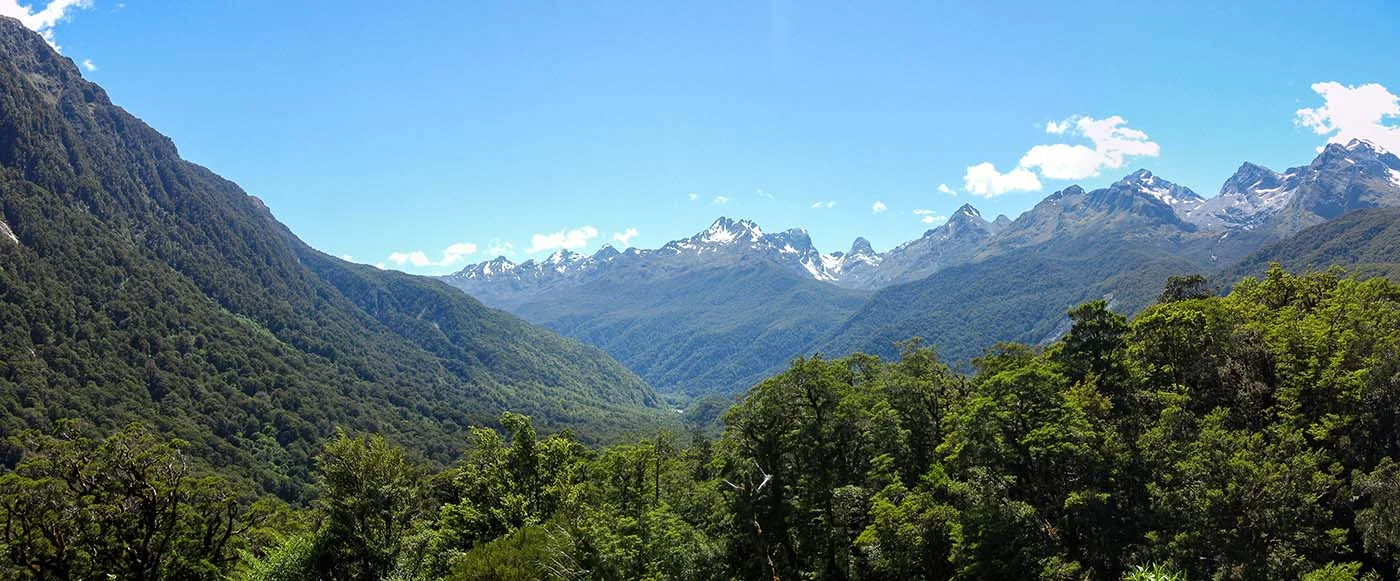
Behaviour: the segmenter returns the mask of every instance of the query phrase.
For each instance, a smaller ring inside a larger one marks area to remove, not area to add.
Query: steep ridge
[[[661,418],[651,391],[641,380],[596,349],[531,326],[459,294],[439,282],[344,263],[308,248],[275,221],[262,203],[208,170],[180,159],[174,143],[110,102],[101,87],[83,80],[75,65],[13,19],[0,19],[0,220],[5,226],[0,242],[0,397],[5,401],[0,426],[7,433],[76,416],[103,430],[141,419],[191,443],[194,453],[216,466],[240,466],[239,476],[286,496],[296,496],[309,481],[309,458],[336,426],[381,432],[435,459],[446,460],[465,443],[458,433],[468,425],[492,423],[503,408],[534,414],[551,427],[572,426],[594,439]]]

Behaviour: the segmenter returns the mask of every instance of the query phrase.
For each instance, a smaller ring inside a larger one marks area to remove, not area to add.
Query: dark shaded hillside
[[[796,275],[757,258],[730,267],[684,272],[675,276],[643,280],[635,284],[620,284],[607,279],[591,282],[561,297],[518,306],[514,311],[522,317],[603,349],[659,390],[693,396],[715,393],[738,394],[804,351],[834,325],[854,313],[867,295]]]
[[[347,264],[309,249],[275,222],[260,202],[206,169],[181,160],[172,142],[110,102],[100,87],[82,80],[75,66],[14,20],[0,19],[0,218],[0,319],[4,322],[0,345],[0,427],[7,433],[77,416],[105,430],[139,418],[192,443],[197,454],[217,466],[233,466],[268,489],[291,495],[307,482],[310,455],[335,426],[381,432],[435,459],[448,459],[465,444],[458,431],[470,424],[491,423],[503,408],[532,413],[554,427],[570,425],[595,438],[662,417],[644,407],[655,399],[641,380],[598,352],[485,307],[439,283]]]
[[[891,358],[898,353],[894,343],[915,336],[923,337],[948,362],[966,362],[997,342],[1010,341],[1035,344],[1053,340],[1068,328],[1067,309],[1084,301],[1107,298],[1115,311],[1132,314],[1155,299],[1167,277],[1194,272],[1198,268],[1190,261],[1124,241],[1108,241],[1091,251],[1086,247],[1077,252],[1026,249],[940,271],[924,280],[886,288],[876,293],[865,306],[827,336],[817,351],[835,356],[861,351]]]
[[[1400,209],[1387,208],[1354,211],[1334,219],[1303,230],[1254,253],[1224,272],[1219,279],[1233,281],[1248,276],[1256,276],[1267,271],[1270,263],[1278,263],[1287,269],[1298,272],[1325,270],[1332,266],[1341,266],[1362,276],[1381,276],[1400,281]]]

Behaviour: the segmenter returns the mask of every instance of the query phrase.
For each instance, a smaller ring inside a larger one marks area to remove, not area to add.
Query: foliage
[[[0,477],[0,540],[8,564],[37,578],[216,579],[235,561],[235,551],[243,546],[250,529],[264,517],[248,507],[221,478],[197,475],[181,451],[184,442],[163,442],[140,426],[131,426],[101,441],[75,435],[76,425],[64,425],[56,436],[28,432],[15,439],[25,455],[14,471]]]
[[[206,169],[182,160],[173,142],[110,102],[100,87],[84,81],[74,64],[13,20],[0,22],[0,218],[16,239],[0,235],[0,433],[50,429],[61,420],[79,417],[98,434],[113,432],[134,421],[149,422],[158,432],[184,440],[192,460],[218,468],[237,484],[303,503],[313,494],[313,456],[337,427],[380,434],[445,466],[464,449],[463,429],[492,424],[506,408],[532,413],[546,432],[571,427],[590,443],[618,438],[623,430],[674,424],[641,380],[599,351],[490,309],[437,281],[347,263],[313,250],[280,225],[260,201]],[[3,449],[6,467],[20,451]]]
[[[896,361],[862,354],[840,359],[798,358],[786,371],[764,380],[725,415],[721,438],[683,443],[667,434],[590,450],[561,433],[540,440],[527,417],[507,413],[504,433],[476,428],[469,451],[456,466],[418,485],[431,491],[414,523],[424,566],[409,570],[402,558],[387,577],[477,579],[1188,579],[1378,579],[1396,576],[1400,552],[1400,463],[1400,287],[1382,279],[1360,280],[1329,273],[1295,276],[1276,268],[1261,279],[1245,279],[1228,295],[1179,292],[1128,321],[1099,300],[1069,310],[1072,327],[1062,340],[1041,349],[1005,343],[983,352],[970,375],[955,374],[921,341],[903,342]]]
[[[385,436],[345,432],[326,442],[314,463],[278,456],[272,443],[258,449],[289,470],[309,470],[313,499],[299,515],[252,507],[219,478],[200,477],[173,443],[135,426],[104,440],[84,438],[67,426],[50,437],[30,432],[11,444],[17,467],[0,479],[4,578],[87,577],[109,573],[132,578],[363,579],[986,579],[1382,579],[1400,574],[1400,288],[1383,278],[1357,279],[1336,271],[1296,276],[1274,267],[1263,278],[1242,280],[1225,297],[1204,291],[1203,279],[1174,279],[1158,302],[1128,320],[1097,300],[1067,310],[1070,327],[1060,340],[1040,348],[1003,342],[973,358],[971,373],[957,374],[918,339],[897,344],[898,357],[797,358],[786,370],[760,382],[723,417],[723,432],[713,442],[699,429],[686,442],[667,432],[590,449],[568,429],[541,437],[532,418],[513,412],[462,432],[455,463],[441,472]]]

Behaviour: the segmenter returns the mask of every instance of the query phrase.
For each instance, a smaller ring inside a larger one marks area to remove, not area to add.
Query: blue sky
[[[719,215],[754,219],[768,231],[805,226],[823,251],[843,250],[863,235],[880,251],[921,234],[964,203],[1013,217],[1066,185],[1103,186],[1141,166],[1208,196],[1246,159],[1278,169],[1307,163],[1326,140],[1362,135],[1400,150],[1393,94],[1400,91],[1400,3],[1384,0],[1324,4],[1276,2],[1031,3],[915,2],[445,2],[437,3],[60,1],[29,6],[0,0],[0,14],[22,12],[30,26],[44,31],[122,106],[173,138],[184,156],[238,182],[310,244],[331,253],[418,273],[446,273],[508,247],[517,262],[565,244],[587,253],[635,228],[630,244],[648,248],[701,230]]]

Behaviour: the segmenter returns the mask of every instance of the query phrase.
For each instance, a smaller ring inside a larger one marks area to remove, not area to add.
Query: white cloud
[[[694,193],[689,193],[688,192],[687,197],[690,201],[694,201],[698,199],[698,194]]]
[[[492,257],[498,257],[502,256],[511,257],[515,255],[515,248],[513,244],[499,239],[494,239],[488,244],[486,252]]]
[[[729,203],[729,198],[720,194],[719,196],[715,196],[712,200],[712,204],[721,205]]]
[[[1032,191],[1039,190],[1042,186],[1034,173],[1026,169],[1018,167],[1004,174],[997,171],[994,165],[988,162],[984,162],[967,168],[964,178],[964,189],[973,194],[989,198],[1006,193],[1016,191]]]
[[[1100,157],[1097,151],[1082,145],[1055,144],[1051,145],[1038,145],[1031,148],[1020,160],[1020,168],[1038,168],[1042,175],[1051,179],[1081,179],[1097,174],[1100,166]]]
[[[774,195],[762,189],[757,189],[756,194],[760,197],[767,199],[774,199]]]
[[[937,191],[948,195],[957,196],[956,192],[945,183],[940,183],[937,188]]]
[[[546,234],[537,233],[532,235],[531,244],[525,253],[532,254],[548,250],[555,250],[559,249],[572,250],[584,247],[594,238],[600,234],[593,226],[585,225],[578,228]]]
[[[1097,176],[1103,168],[1120,169],[1130,157],[1157,157],[1161,148],[1148,137],[1146,133],[1126,126],[1126,121],[1120,116],[1097,119],[1085,116],[1073,116],[1058,123],[1052,122],[1047,124],[1047,133],[1079,135],[1086,138],[1093,144],[1092,148],[1083,145],[1055,144],[1033,146],[1019,161],[1019,168],[1036,169],[1045,178],[1061,180],[1074,180]]]
[[[611,237],[625,247],[630,244],[630,240],[638,235],[637,229],[633,227],[629,227],[625,231],[614,233]]]
[[[349,261],[353,261],[353,256],[349,254],[343,254],[341,257],[342,260],[349,262]]]
[[[385,270],[387,265],[383,262],[379,262],[374,264],[375,267],[380,270]]]
[[[1020,159],[1016,167],[1005,173],[999,172],[992,163],[986,162],[968,167],[964,179],[964,189],[975,195],[990,197],[1014,191],[1033,191],[1041,189],[1040,178],[1059,180],[1075,180],[1098,176],[1103,169],[1115,169],[1123,167],[1132,157],[1158,157],[1161,147],[1144,132],[1127,126],[1126,120],[1119,116],[1112,116],[1102,119],[1076,115],[1060,121],[1052,121],[1045,124],[1045,132],[1054,135],[1077,136],[1088,140],[1091,145],[1060,143],[1037,145],[1030,148]]]
[[[1325,102],[1321,107],[1298,109],[1295,114],[1295,124],[1312,129],[1317,135],[1330,135],[1328,142],[1345,144],[1354,139],[1364,140],[1391,152],[1400,152],[1400,125],[1386,123],[1386,119],[1400,117],[1400,98],[1381,85],[1374,83],[1355,86],[1346,86],[1336,82],[1322,82],[1311,85],[1311,89],[1320,95]]]
[[[912,214],[919,215],[932,215],[936,213],[932,210],[924,209],[914,209]]]
[[[56,50],[60,49],[54,39],[53,28],[58,24],[70,18],[74,10],[92,7],[92,0],[51,0],[41,9],[35,10],[32,6],[21,4],[20,0],[0,0],[0,15],[16,18],[26,27],[38,33]]]
[[[452,265],[465,259],[466,257],[476,253],[478,249],[477,245],[472,243],[462,243],[458,242],[448,246],[444,251],[440,265],[445,266]]]
[[[934,224],[934,223],[947,221],[947,217],[939,215],[932,214],[928,214],[921,217],[921,222],[928,224]]]
[[[887,211],[887,206],[881,201],[876,201],[872,206],[872,214],[878,214]]]
[[[393,252],[387,257],[387,262],[399,266],[410,265],[416,267],[444,267],[454,265],[462,261],[468,256],[477,253],[477,244],[460,242],[449,245],[443,250],[441,259],[436,260],[430,259],[424,251],[418,250],[403,252]]]
[[[99,68],[89,59],[86,58],[81,61],[81,65],[85,70],[89,72],[94,72]]]
[[[810,207],[813,209],[829,208],[833,208],[836,203],[835,201],[820,201],[814,202]]]

